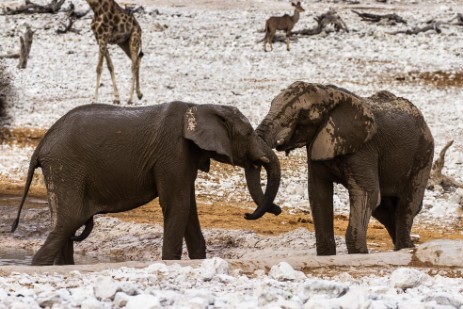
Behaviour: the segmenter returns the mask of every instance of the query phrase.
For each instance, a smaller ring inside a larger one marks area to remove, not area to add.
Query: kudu
[[[300,0],[296,4],[292,2],[291,5],[295,8],[292,16],[286,14],[282,16],[272,16],[266,21],[265,30],[266,33],[264,39],[264,51],[268,52],[267,51],[267,43],[269,43],[272,51],[273,49],[272,43],[276,30],[284,30],[286,33],[286,40],[287,50],[290,51],[290,41],[291,31],[296,23],[297,23],[300,17],[300,12],[306,11],[302,8]]]

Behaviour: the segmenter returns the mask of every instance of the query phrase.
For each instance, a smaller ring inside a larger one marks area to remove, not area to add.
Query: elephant
[[[162,260],[172,260],[181,259],[183,242],[185,238],[189,259],[206,259],[206,247],[198,217],[194,186],[198,170],[209,172],[211,158],[223,163],[244,167],[251,196],[257,205],[255,211],[245,215],[246,219],[253,220],[260,218],[267,212],[278,215],[282,210],[273,203],[280,184],[280,166],[277,155],[256,133],[246,117],[235,107],[223,105],[197,104],[176,101],[152,106],[128,107],[100,104],[83,105],[70,111],[53,124],[35,149],[31,158],[24,191],[12,232],[17,228],[21,212],[36,168],[41,167],[44,176],[51,215],[51,231],[42,246],[32,258],[32,265],[73,264],[73,241],[80,241],[87,237],[93,227],[93,215],[121,212],[141,206],[159,196],[163,217],[163,231]],[[260,172],[262,165],[267,173],[267,183],[264,193],[260,181]],[[85,228],[80,236],[75,236],[76,231],[85,224]]]
[[[384,225],[394,244],[394,250],[413,247],[410,234],[414,218],[422,207],[422,202],[434,155],[434,142],[433,137],[420,111],[409,101],[386,91],[381,91],[369,97],[361,97],[344,89],[335,86],[296,81],[282,91],[272,100],[270,110],[256,129],[257,134],[271,147],[288,154],[294,149],[305,146],[307,151],[309,200],[315,229],[317,255],[336,255],[333,221],[333,183],[339,183],[348,190],[350,207],[348,227],[345,236],[348,253],[368,253],[366,239],[368,223],[372,216]]]

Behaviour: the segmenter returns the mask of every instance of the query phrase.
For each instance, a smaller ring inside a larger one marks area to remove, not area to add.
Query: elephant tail
[[[16,229],[18,227],[20,215],[26,199],[31,183],[33,178],[34,172],[37,167],[39,167],[39,163],[37,155],[37,151],[35,151],[32,156],[30,163],[26,181],[22,198],[18,211],[17,216],[12,226],[11,232],[13,233]]]
[[[84,229],[80,235],[75,235],[71,237],[70,236],[70,240],[75,241],[80,241],[78,242],[85,240],[90,234],[93,229],[94,225],[93,215],[85,224],[85,225]]]

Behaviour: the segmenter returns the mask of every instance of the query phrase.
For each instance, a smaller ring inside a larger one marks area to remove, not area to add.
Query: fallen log
[[[456,23],[453,25],[456,25],[463,26],[463,15],[462,13],[458,13],[457,15],[448,21],[448,24],[452,24],[453,21],[456,20]]]
[[[11,8],[7,7],[3,9],[2,15],[11,15],[24,14],[47,13],[56,14],[61,8],[65,0],[52,0],[49,4],[45,5],[41,5],[33,3],[29,0],[25,0],[25,4],[20,6],[16,8]]]
[[[340,16],[336,12],[335,10],[331,9],[327,12],[313,18],[317,21],[317,26],[313,28],[309,29],[305,29],[297,31],[293,31],[292,34],[295,35],[308,36],[320,34],[322,31],[329,32],[328,26],[332,25],[336,32],[342,31],[349,32],[349,30],[347,26]]]
[[[440,26],[441,22],[434,22],[424,27],[418,28],[420,27],[415,27],[411,29],[407,30],[401,30],[393,32],[389,32],[387,33],[393,35],[400,34],[415,35],[422,32],[433,31],[434,31],[439,34],[443,31],[441,30]]]
[[[366,12],[362,13],[354,10],[350,10],[359,16],[362,20],[370,22],[379,22],[384,19],[393,22],[407,24],[406,20],[394,13],[392,14],[387,14],[381,15],[369,13]]]

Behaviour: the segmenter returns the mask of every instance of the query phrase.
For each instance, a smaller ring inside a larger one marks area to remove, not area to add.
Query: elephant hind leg
[[[55,259],[54,264],[57,265],[71,265],[75,264],[74,262],[74,258],[73,254],[74,252],[73,243],[75,242],[70,239],[68,239],[65,243],[64,245],[58,253],[58,255]]]
[[[418,214],[422,207],[424,194],[429,177],[432,164],[433,153],[432,149],[424,152],[426,156],[427,153],[426,163],[423,168],[423,156],[418,156],[409,178],[401,188],[402,189],[398,197],[397,209],[395,218],[396,240],[394,250],[399,250],[405,248],[411,248],[415,246],[411,240],[410,235],[412,228],[414,218]]]
[[[67,264],[74,264],[73,253],[73,242],[71,238],[79,227],[86,222],[78,219],[67,218],[66,221],[58,219],[54,228],[50,233],[42,246],[33,257],[32,261],[32,265],[52,265],[55,263],[60,265]]]
[[[381,199],[381,203],[372,213],[373,217],[377,219],[380,223],[384,225],[389,234],[391,238],[394,245],[396,241],[396,234],[395,236],[396,231],[395,224],[395,216],[398,200],[398,198],[396,197],[383,196]]]
[[[65,233],[61,229],[56,229],[51,231],[42,247],[36,252],[32,260],[32,265],[53,265],[56,260],[60,263],[64,263],[64,255],[60,256],[69,239],[70,233]]]

